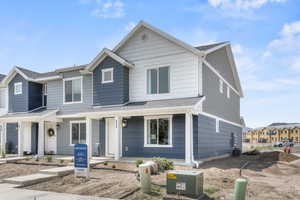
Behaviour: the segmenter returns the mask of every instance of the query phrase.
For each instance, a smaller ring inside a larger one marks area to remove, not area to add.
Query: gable
[[[239,88],[234,78],[234,73],[231,67],[231,66],[228,54],[226,48],[228,47],[223,47],[211,53],[206,56],[206,60],[218,71],[223,78],[227,81],[237,90],[239,90]]]
[[[126,59],[132,62],[144,59],[148,59],[153,58],[160,56],[170,55],[191,52],[186,49],[178,45],[146,27],[141,27],[118,49],[116,51],[117,54]]]

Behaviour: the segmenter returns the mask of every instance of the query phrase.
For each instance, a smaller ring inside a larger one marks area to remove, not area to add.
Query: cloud
[[[208,3],[212,6],[216,8],[219,7],[225,9],[236,9],[241,10],[256,9],[261,7],[268,3],[282,3],[288,1],[286,0],[208,0]]]
[[[137,25],[135,22],[129,22],[125,27],[125,31],[129,32],[130,31]]]

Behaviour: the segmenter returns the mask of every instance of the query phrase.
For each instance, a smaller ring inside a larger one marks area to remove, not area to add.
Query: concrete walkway
[[[50,192],[42,191],[29,190],[25,189],[16,188],[15,189],[16,185],[10,184],[0,184],[0,199],[15,200],[113,200],[111,199],[98,197],[84,196],[76,195],[61,193]]]

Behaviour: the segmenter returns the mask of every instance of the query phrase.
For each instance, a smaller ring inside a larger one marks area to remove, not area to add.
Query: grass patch
[[[204,193],[208,195],[211,195],[219,191],[220,191],[220,189],[213,187],[209,187],[211,188],[206,188],[204,189]]]

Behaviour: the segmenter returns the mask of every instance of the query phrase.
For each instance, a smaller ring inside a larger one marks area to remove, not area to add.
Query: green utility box
[[[167,174],[167,193],[170,194],[177,194],[182,195],[193,198],[197,198],[203,195],[203,180],[204,180],[203,176],[203,172],[195,171],[177,170],[173,170],[175,171],[169,171]]]

